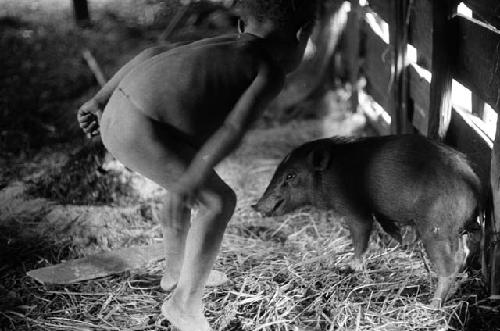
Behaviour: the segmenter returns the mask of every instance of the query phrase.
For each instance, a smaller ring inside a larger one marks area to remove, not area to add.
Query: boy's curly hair
[[[278,28],[295,28],[297,29],[305,23],[314,19],[316,14],[317,0],[239,0],[236,4],[236,9],[244,22],[249,17],[254,17],[257,21],[261,22],[268,19],[274,22]]]

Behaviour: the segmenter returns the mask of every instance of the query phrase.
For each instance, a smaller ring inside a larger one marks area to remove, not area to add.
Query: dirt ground
[[[43,286],[25,274],[29,270],[116,248],[151,244],[162,239],[156,215],[166,191],[141,176],[131,172],[115,161],[109,159],[100,170],[102,148],[85,142],[72,123],[77,105],[96,89],[92,74],[81,58],[81,45],[91,49],[107,76],[139,49],[155,42],[165,27],[157,22],[176,14],[176,6],[169,7],[170,2],[93,0],[89,2],[97,24],[90,30],[81,30],[72,25],[69,1],[50,0],[7,0],[0,5],[0,17],[14,17],[24,23],[12,27],[0,26],[0,43],[17,45],[1,64],[17,79],[8,81],[0,79],[5,92],[0,99],[2,119],[14,120],[0,125],[2,146],[16,146],[0,152],[0,330],[171,330],[169,323],[159,315],[160,307],[169,294],[159,288],[164,261],[140,269],[70,285]],[[372,235],[364,272],[354,273],[347,268],[353,250],[341,216],[306,208],[284,217],[263,218],[249,207],[262,193],[280,159],[294,147],[311,139],[332,135],[357,136],[372,134],[362,116],[349,114],[345,90],[328,92],[315,106],[322,115],[314,120],[298,119],[283,124],[268,119],[250,132],[241,147],[216,169],[237,192],[238,206],[226,234],[215,268],[228,274],[230,281],[226,285],[205,291],[206,314],[216,330],[500,330],[499,309],[487,300],[479,274],[475,270],[460,276],[456,293],[441,310],[432,310],[427,305],[437,281],[412,230],[405,230],[404,244],[400,247],[379,229]],[[19,86],[30,86],[33,92],[20,99]],[[56,46],[61,52],[46,51]],[[35,140],[43,141],[38,147]]]

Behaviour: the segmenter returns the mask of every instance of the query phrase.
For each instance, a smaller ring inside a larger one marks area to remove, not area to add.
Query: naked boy
[[[180,331],[200,331],[211,330],[203,314],[202,293],[217,255],[226,226],[233,213],[236,202],[235,192],[213,171],[213,167],[236,148],[247,130],[266,106],[281,90],[285,75],[295,69],[300,62],[314,22],[315,5],[313,0],[241,0],[238,6],[241,15],[240,34],[206,39],[171,49],[159,47],[146,50],[120,69],[96,96],[82,106],[78,113],[78,119],[83,130],[90,135],[101,134],[103,142],[110,152],[128,167],[151,179],[168,190],[161,221],[163,230],[167,266],[161,284],[164,289],[176,288],[162,307],[162,312]],[[191,220],[191,207],[198,208],[197,218]],[[211,272],[215,282],[222,275]]]

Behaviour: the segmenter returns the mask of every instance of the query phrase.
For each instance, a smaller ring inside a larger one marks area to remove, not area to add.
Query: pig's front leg
[[[350,264],[351,268],[356,271],[362,271],[364,267],[363,259],[363,255],[368,247],[369,240],[373,225],[373,220],[371,215],[361,216],[355,215],[351,215],[346,218],[348,227],[350,231],[354,249],[354,257]]]

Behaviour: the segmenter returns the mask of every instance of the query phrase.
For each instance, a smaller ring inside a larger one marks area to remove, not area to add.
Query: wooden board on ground
[[[164,256],[162,243],[146,246],[142,246],[125,248],[93,255],[79,259],[72,260],[52,266],[42,268],[30,271],[27,274],[43,284],[69,284],[120,273],[130,270],[138,269],[163,258]]]

